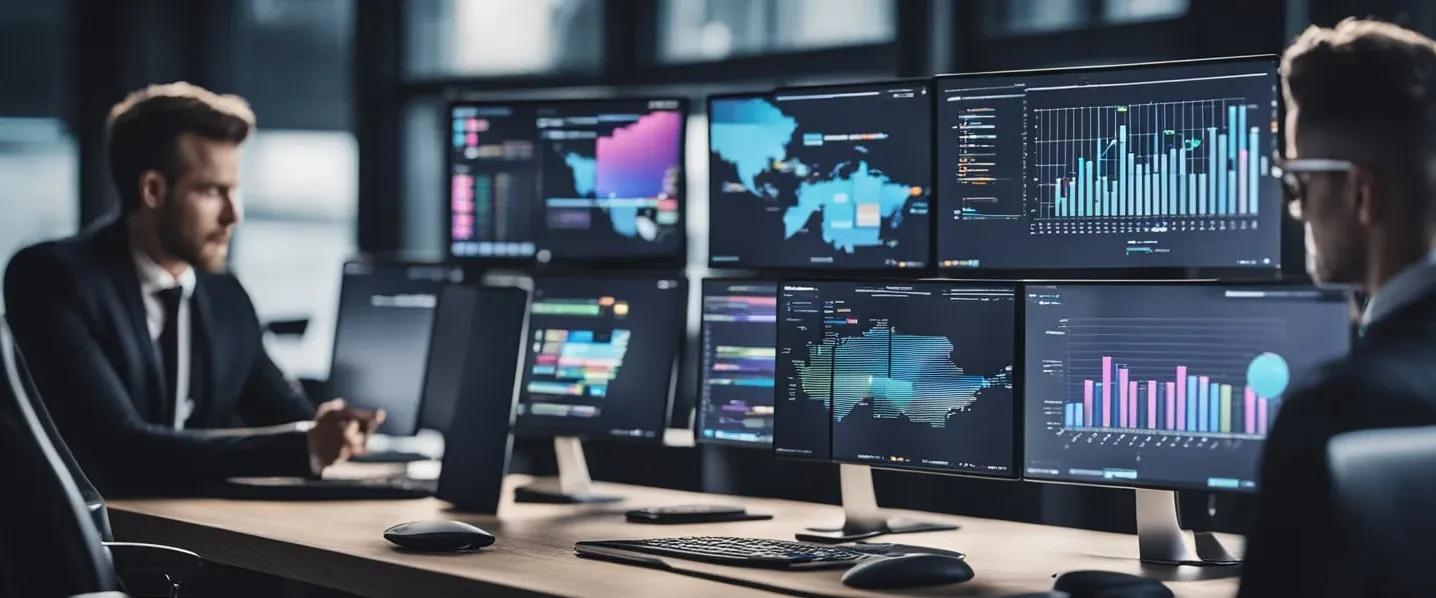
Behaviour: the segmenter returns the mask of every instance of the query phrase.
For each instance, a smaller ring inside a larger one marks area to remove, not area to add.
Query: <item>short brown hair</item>
[[[244,141],[255,124],[255,117],[246,101],[235,95],[221,95],[184,81],[161,85],[152,85],[133,93],[111,109],[107,122],[107,148],[112,177],[119,191],[123,210],[127,212],[140,205],[138,180],[146,170],[156,170],[172,181],[177,177],[181,166],[178,162],[177,141],[182,133],[189,132],[211,139],[240,143]]]
[[[1422,34],[1386,22],[1349,18],[1330,28],[1312,26],[1303,32],[1284,53],[1281,68],[1286,99],[1298,109],[1297,118],[1302,125],[1329,126],[1358,137],[1370,137],[1373,146],[1390,148],[1394,152],[1408,154],[1424,152],[1428,140],[1427,121],[1432,112],[1436,69],[1436,42]]]

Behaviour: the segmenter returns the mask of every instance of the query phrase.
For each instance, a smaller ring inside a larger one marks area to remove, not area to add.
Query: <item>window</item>
[[[660,60],[667,62],[709,61],[744,55],[892,42],[896,37],[896,2],[892,0],[664,0],[658,6]]]
[[[1118,24],[1177,18],[1186,14],[1189,8],[1189,0],[1104,0],[1104,21],[1114,24]]]
[[[1007,0],[1000,2],[988,2],[983,5],[989,12],[989,21],[995,21],[995,31],[1007,34],[1024,34],[1054,32],[1080,28],[1088,24],[1088,12],[1089,2],[1085,0]]]
[[[291,375],[322,379],[327,377],[339,292],[342,262],[355,252],[354,228],[358,172],[358,148],[352,133],[335,131],[259,131],[244,147],[241,176],[245,205],[245,220],[236,230],[232,260],[233,268],[249,291],[262,321],[309,318],[309,326],[302,339],[270,338],[267,345],[274,359]]]
[[[0,219],[0,264],[7,264],[13,253],[30,244],[75,233],[78,220],[78,154],[76,145],[58,117],[0,117],[0,181],[5,181],[3,215]]]
[[[603,3],[599,0],[416,0],[405,3],[405,74],[412,78],[443,76],[487,76],[594,70],[601,64]]]
[[[1079,29],[1097,24],[1117,25],[1180,18],[1188,12],[1190,0],[1010,0],[996,1],[990,0],[982,5],[988,16],[989,28],[1004,34],[1030,34],[1047,33]]]
[[[79,220],[78,183],[78,154],[75,140],[65,124],[60,107],[65,106],[70,84],[67,51],[69,7],[67,2],[0,3],[0,55],[25,58],[0,61],[0,180],[6,185],[0,196],[0,265],[7,264],[14,251],[33,243],[74,233]]]
[[[261,321],[309,319],[309,327],[302,338],[272,337],[265,342],[275,361],[292,376],[327,378],[343,261],[356,252],[355,227],[357,208],[358,148],[352,129],[351,72],[354,0],[255,0],[234,5],[232,62],[217,70],[232,77],[232,91],[248,98],[255,110],[259,128],[243,148],[241,174],[246,220],[237,228],[230,265],[251,294]]]

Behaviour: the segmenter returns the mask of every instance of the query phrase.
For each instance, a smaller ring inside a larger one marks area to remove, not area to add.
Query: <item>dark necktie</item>
[[[179,310],[183,296],[183,289],[179,286],[155,292],[156,297],[162,302],[165,315],[164,324],[159,339],[159,345],[163,362],[166,395],[162,403],[164,418],[160,424],[170,427],[174,426],[175,414],[180,393],[177,388],[178,376],[179,342],[178,343]]]

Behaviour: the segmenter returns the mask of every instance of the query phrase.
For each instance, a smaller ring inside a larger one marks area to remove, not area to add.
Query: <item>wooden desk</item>
[[[629,497],[623,504],[594,506],[515,504],[508,499],[501,505],[502,519],[449,512],[447,503],[435,499],[350,502],[272,502],[211,499],[131,499],[110,501],[112,523],[120,540],[158,542],[192,549],[213,561],[367,596],[410,598],[459,595],[524,595],[644,597],[771,596],[775,593],[686,575],[575,557],[571,545],[579,540],[701,535],[725,535],[789,539],[801,527],[837,524],[842,514],[838,507],[791,501],[720,496],[599,482],[600,491]],[[852,596],[1000,595],[1051,589],[1053,574],[1077,569],[1099,569],[1143,573],[1165,579],[1178,596],[1232,596],[1237,588],[1236,571],[1193,568],[1142,568],[1136,558],[1136,536],[956,516],[910,513],[927,519],[956,521],[964,527],[958,531],[888,536],[887,541],[954,549],[966,553],[977,577],[969,583],[915,591],[876,593],[855,590],[839,584],[840,571],[786,572],[697,564],[706,571],[753,581],[791,593]],[[469,554],[424,554],[401,551],[381,538],[382,530],[399,522],[438,518],[465,519],[498,535],[493,547]],[[665,526],[627,524],[620,513],[634,507],[694,503],[736,503],[777,516],[771,521]],[[509,476],[508,488],[528,480],[527,476]]]

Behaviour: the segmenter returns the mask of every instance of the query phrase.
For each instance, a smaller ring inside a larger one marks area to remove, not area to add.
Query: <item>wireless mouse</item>
[[[860,563],[847,571],[842,577],[842,583],[851,587],[867,589],[891,589],[938,585],[965,582],[973,578],[975,573],[962,558],[938,554],[909,554],[899,556],[876,559]]]
[[[1136,598],[1172,598],[1173,592],[1158,580],[1118,572],[1086,570],[1065,573],[1059,576],[1054,585],[1055,590],[1066,592],[1073,598],[1101,598],[1109,596],[1118,596]]]
[[[444,520],[430,520],[401,523],[386,529],[383,535],[386,540],[405,548],[424,551],[447,552],[475,549],[488,546],[495,542],[495,536],[480,528],[460,521]]]

